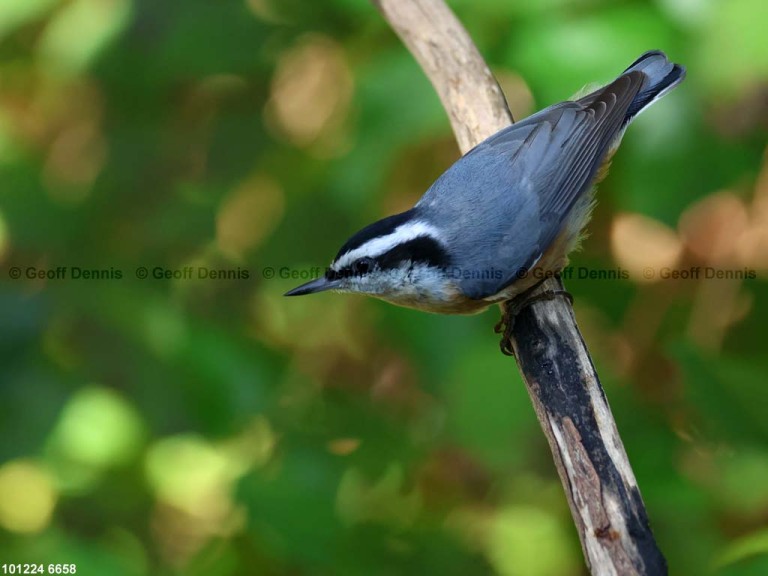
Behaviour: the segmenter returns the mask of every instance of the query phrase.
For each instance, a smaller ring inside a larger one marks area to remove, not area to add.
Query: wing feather
[[[454,245],[464,247],[465,252],[458,255],[457,262],[472,262],[474,270],[458,272],[467,276],[459,279],[459,286],[469,297],[479,299],[496,294],[514,281],[520,269],[528,268],[539,259],[560,232],[574,204],[590,189],[594,176],[611,144],[620,133],[625,115],[642,84],[642,72],[630,72],[621,76],[588,102],[563,102],[546,109],[500,132],[481,143],[452,166],[425,194],[416,206],[416,211],[432,212],[437,221],[452,222],[450,229],[455,237],[446,239]],[[472,243],[465,242],[467,237],[475,239]]]

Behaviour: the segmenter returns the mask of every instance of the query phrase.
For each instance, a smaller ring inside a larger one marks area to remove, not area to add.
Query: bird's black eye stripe
[[[350,265],[338,271],[331,268],[327,270],[325,275],[327,279],[332,280],[355,276],[359,277],[367,274],[373,270],[375,266],[375,259],[368,257],[362,257],[354,262]]]
[[[450,265],[451,260],[446,250],[436,239],[428,236],[420,236],[405,242],[374,258],[368,257],[361,257],[349,265],[339,270],[329,268],[326,272],[326,279],[331,280],[354,277],[361,277],[371,273],[374,269],[384,271],[400,268],[406,261],[411,264],[420,263],[434,268],[443,269]]]
[[[438,268],[447,268],[450,264],[450,258],[447,252],[437,240],[428,236],[419,236],[395,247],[377,258],[377,262],[382,270],[397,268],[401,266],[404,261],[423,263],[431,267]]]
[[[351,269],[353,274],[361,276],[366,274],[372,270],[374,266],[374,260],[369,257],[363,257],[358,260],[352,264]]]

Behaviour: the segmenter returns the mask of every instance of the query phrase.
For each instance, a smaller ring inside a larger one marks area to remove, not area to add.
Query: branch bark
[[[654,539],[637,483],[604,393],[577,325],[570,302],[563,298],[536,300],[514,318],[513,347],[537,416],[549,443],[579,536],[587,565],[592,575],[659,575],[667,573],[666,563]],[[465,29],[442,0],[372,0],[421,66],[435,88],[447,112],[461,150],[465,153],[487,137],[512,123],[512,117],[497,83]],[[534,294],[564,290],[560,280],[554,277],[541,284]]]
[[[464,154],[477,144],[501,129],[512,124],[513,120],[501,89],[466,30],[447,6],[440,0],[372,0],[420,65],[436,90],[448,115],[460,149]]]

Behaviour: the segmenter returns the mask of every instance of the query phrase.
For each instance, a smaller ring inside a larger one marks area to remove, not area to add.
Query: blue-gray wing
[[[596,172],[614,139],[620,135],[628,109],[643,82],[643,74],[630,71],[606,87],[590,102],[564,102],[546,109],[490,137],[464,156],[440,177],[417,204],[417,210],[431,212],[438,221],[452,223],[446,228],[453,251],[454,275],[462,290],[469,298],[480,299],[496,294],[514,281],[521,270],[527,270],[537,261],[560,232],[569,213],[578,199],[590,188]]]

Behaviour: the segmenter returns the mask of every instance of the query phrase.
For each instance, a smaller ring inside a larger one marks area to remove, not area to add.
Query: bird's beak
[[[301,285],[285,293],[284,296],[297,296],[311,294],[334,289],[339,287],[340,281],[338,280],[330,280],[323,277],[321,277]]]

